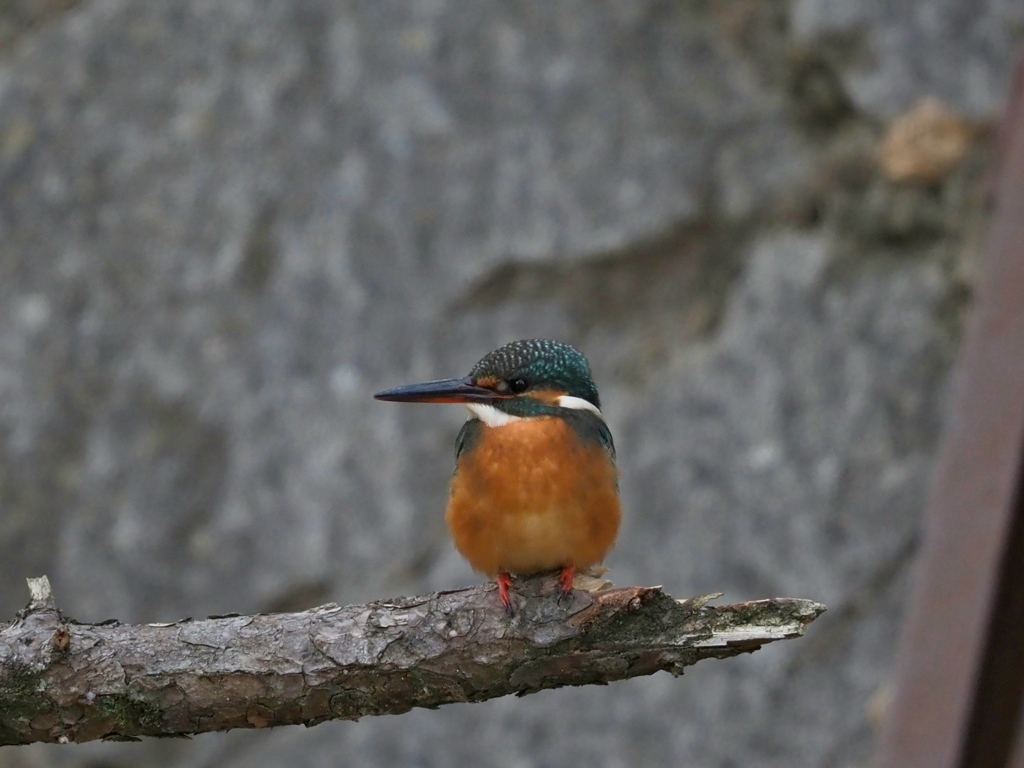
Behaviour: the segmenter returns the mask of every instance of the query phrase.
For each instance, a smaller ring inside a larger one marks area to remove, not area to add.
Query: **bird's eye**
[[[528,384],[523,378],[517,378],[508,383],[508,387],[515,395],[523,392],[528,388]]]

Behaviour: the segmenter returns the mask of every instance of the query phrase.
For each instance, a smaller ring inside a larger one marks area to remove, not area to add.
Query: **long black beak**
[[[402,386],[380,392],[374,395],[375,399],[386,401],[404,402],[449,403],[487,403],[507,397],[488,389],[474,385],[469,377],[439,380]]]

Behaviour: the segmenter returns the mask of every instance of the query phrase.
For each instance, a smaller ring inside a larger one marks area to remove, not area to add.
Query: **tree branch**
[[[568,685],[600,684],[666,670],[676,675],[703,658],[722,658],[755,650],[765,643],[798,636],[826,608],[813,601],[783,598],[715,607],[706,605],[714,596],[677,601],[657,587],[616,588],[593,579],[560,602],[550,578],[534,577],[517,584],[518,611],[512,619],[504,613],[490,585],[344,607],[331,604],[300,613],[218,617],[161,624],[79,624],[60,615],[45,577],[30,581],[32,601],[12,622],[0,626],[0,745],[184,735],[237,728],[255,728],[407,712],[413,707],[435,708],[445,703],[477,701]]]

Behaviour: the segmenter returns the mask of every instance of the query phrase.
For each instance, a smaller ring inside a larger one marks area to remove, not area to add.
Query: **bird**
[[[445,518],[456,548],[473,569],[495,579],[501,604],[513,616],[511,574],[525,575],[558,569],[560,595],[570,596],[576,571],[600,564],[615,543],[622,517],[614,441],[600,409],[600,398],[587,361],[581,352],[567,343],[540,338],[512,341],[480,358],[466,377],[437,380],[388,389],[373,396],[382,402],[461,403],[470,412],[455,441],[455,461]]]

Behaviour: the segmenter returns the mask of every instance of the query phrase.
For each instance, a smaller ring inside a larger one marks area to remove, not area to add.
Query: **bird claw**
[[[497,575],[496,580],[500,601],[504,608],[506,613],[510,618],[514,616],[515,612],[509,591],[512,584],[510,573],[501,570]]]
[[[560,570],[557,589],[557,603],[563,606],[571,603],[573,598],[573,587],[576,570],[575,565],[566,565]],[[497,586],[499,599],[507,614],[510,618],[515,616],[515,609],[510,591],[513,582],[510,574],[506,571],[499,571],[495,580]]]
[[[576,569],[572,564],[562,567],[559,577],[559,590],[558,602],[563,605],[572,601],[573,586]]]

